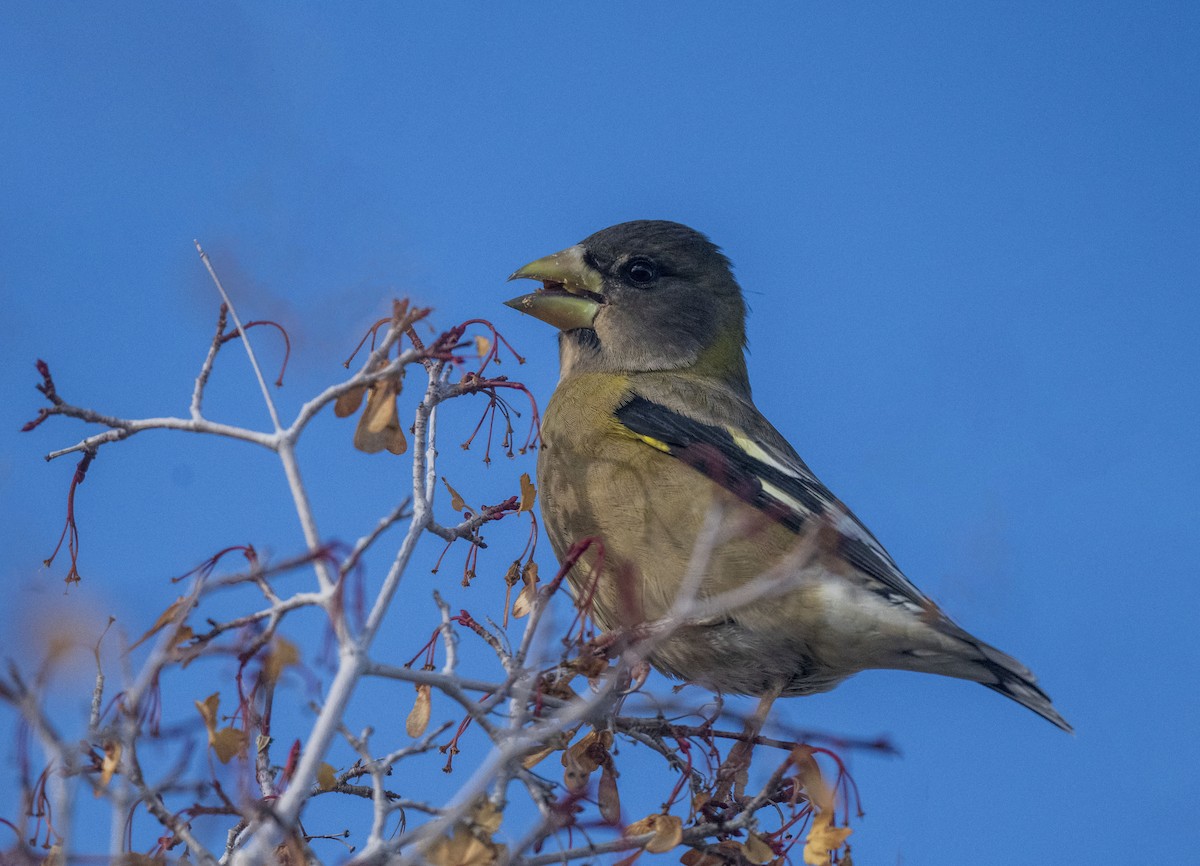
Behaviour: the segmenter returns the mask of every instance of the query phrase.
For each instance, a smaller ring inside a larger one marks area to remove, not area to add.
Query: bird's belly
[[[655,667],[669,676],[694,682],[728,694],[761,695],[779,688],[784,695],[802,695],[828,691],[848,676],[850,672],[834,670],[816,658],[802,635],[767,634],[746,628],[734,619],[722,622],[684,628],[678,631],[655,650],[649,658]]]
[[[753,582],[793,552],[798,537],[727,493],[698,472],[680,472],[678,463],[633,440],[625,449],[607,442],[603,455],[557,450],[552,436],[539,458],[539,492],[547,534],[561,562],[573,543],[590,536],[601,542],[567,575],[577,602],[588,605],[593,618],[605,631],[652,622],[666,616],[679,598],[704,522],[716,503],[725,526],[736,530],[714,548],[694,590],[699,604]],[[656,645],[648,659],[662,672],[728,693],[757,694],[781,687],[786,695],[827,691],[850,672],[832,670],[820,660],[799,610],[820,610],[819,585],[800,582],[783,597],[758,598],[726,611],[711,612],[700,621],[680,628]],[[602,550],[604,567],[596,570]]]

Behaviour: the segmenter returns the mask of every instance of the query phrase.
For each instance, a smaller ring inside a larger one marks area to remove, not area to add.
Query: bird
[[[875,536],[821,481],[754,404],[745,357],[747,306],[728,257],[705,235],[676,221],[637,220],[606,227],[566,249],[523,265],[508,278],[541,281],[542,287],[504,303],[558,328],[560,377],[543,415],[536,474],[545,531],[560,563],[581,539],[598,539],[602,557],[582,557],[567,576],[574,598],[607,633],[677,617],[671,629],[651,644],[648,661],[664,674],[726,693],[760,697],[755,717],[760,726],[776,697],[822,693],[864,669],[900,669],[974,681],[1012,699],[1067,732],[1073,731],[1026,665],[961,628],[909,580]]]

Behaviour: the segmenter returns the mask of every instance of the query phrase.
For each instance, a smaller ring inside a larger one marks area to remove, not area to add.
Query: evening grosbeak
[[[676,222],[640,220],[609,227],[562,251],[527,264],[510,277],[542,281],[543,288],[505,303],[559,328],[561,378],[545,412],[537,471],[546,533],[561,562],[577,540],[599,539],[604,562],[589,554],[569,574],[574,595],[605,631],[655,622],[668,614],[685,584],[694,591],[694,603],[685,621],[653,646],[649,661],[662,672],[721,691],[765,697],[821,693],[863,669],[888,668],[934,673],[978,682],[1015,700],[1064,730],[1071,730],[1026,666],[959,627],[909,581],[870,531],[825,487],[753,403],[744,357],[746,306],[726,256],[702,234]],[[707,610],[704,601],[768,580],[769,587]],[[707,533],[712,550],[697,556],[697,541],[712,513],[720,514],[722,531]]]

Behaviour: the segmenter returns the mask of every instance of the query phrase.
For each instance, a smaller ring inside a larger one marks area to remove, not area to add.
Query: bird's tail
[[[1067,732],[1073,732],[1073,728],[1055,709],[1050,698],[1038,684],[1035,675],[1018,660],[996,648],[977,639],[946,618],[939,622],[937,645],[908,651],[898,658],[893,658],[889,666],[975,681],[1021,704]]]
[[[1049,696],[1038,684],[1032,672],[1015,658],[983,642],[972,640],[971,642],[980,655],[976,662],[976,674],[970,678],[1016,701],[1065,731],[1073,734],[1073,728],[1054,707]]]

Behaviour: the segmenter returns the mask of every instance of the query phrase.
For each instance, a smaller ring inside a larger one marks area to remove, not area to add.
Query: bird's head
[[[611,226],[560,252],[538,259],[517,270],[509,279],[527,278],[543,282],[542,289],[507,301],[507,305],[560,328],[560,352],[563,375],[594,371],[629,373],[686,369],[721,380],[740,390],[748,390],[743,352],[745,305],[726,256],[702,234],[677,222],[641,220]]]

